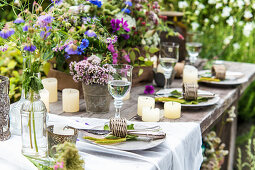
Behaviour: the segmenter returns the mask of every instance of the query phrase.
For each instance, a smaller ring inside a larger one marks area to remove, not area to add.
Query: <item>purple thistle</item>
[[[4,38],[5,39],[9,38],[9,37],[15,33],[15,32],[13,29],[9,29],[5,28],[1,31],[0,32],[0,37]]]
[[[36,47],[37,46],[30,44],[32,45],[26,45],[24,48],[24,50],[32,52],[35,51]]]
[[[156,91],[154,91],[154,86],[150,85],[146,85],[145,87],[144,94],[152,94]]]
[[[13,23],[18,24],[26,22],[21,18],[20,17],[16,19]]]
[[[85,32],[85,36],[86,35],[89,37],[97,37],[96,33],[92,30],[89,30]]]

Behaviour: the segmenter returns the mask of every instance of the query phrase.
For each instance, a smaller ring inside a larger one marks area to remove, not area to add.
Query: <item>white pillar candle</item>
[[[193,83],[197,84],[198,78],[198,70],[193,66],[187,65],[184,67],[183,74],[183,83]]]
[[[39,94],[40,92],[40,97],[44,104],[45,104],[48,114],[50,112],[49,103],[49,91],[45,89],[41,90],[40,90]]]
[[[151,97],[141,96],[138,97],[137,113],[139,116],[142,116],[142,111],[143,107],[147,107],[154,108],[155,106],[155,99]]]
[[[47,89],[49,92],[49,97],[50,95],[49,100],[51,102],[56,102],[58,101],[57,86],[57,79],[55,78],[45,78],[47,79],[43,79],[42,82],[43,85],[45,89]]]
[[[63,124],[55,124],[53,128],[53,132],[54,134],[63,135],[74,135],[74,129],[66,128],[64,127],[67,125]]]
[[[164,115],[166,118],[173,119],[177,119],[181,117],[181,104],[176,102],[165,102],[164,105]]]
[[[165,71],[164,71],[163,67],[159,64],[158,63],[157,72],[160,73],[164,74]]]
[[[67,88],[68,89],[63,89],[62,94],[62,99],[63,111],[66,112],[78,112],[79,110],[79,90],[75,89]]]
[[[149,108],[151,107],[143,107],[142,112],[142,120],[146,122],[156,122],[160,120],[160,109],[157,108],[153,109]]]

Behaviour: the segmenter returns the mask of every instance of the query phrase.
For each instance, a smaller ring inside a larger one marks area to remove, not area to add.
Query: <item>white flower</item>
[[[209,4],[216,4],[216,0],[209,0],[208,3]]]
[[[198,10],[199,8],[200,10],[205,8],[205,7],[201,2],[198,6]]]
[[[235,43],[233,44],[234,50],[236,50],[240,49],[240,45],[237,43]]]
[[[222,8],[222,3],[217,3],[216,5],[216,9],[220,8],[221,6]]]
[[[212,29],[216,28],[215,27],[215,25],[213,24],[209,27]]]
[[[194,2],[195,5],[199,5],[199,2],[197,1]]]
[[[233,38],[233,36],[229,36],[225,38],[223,42],[225,45],[229,44]]]
[[[249,46],[249,42],[246,42],[245,45],[247,48]]]
[[[232,16],[227,19],[229,20],[226,20],[226,21],[229,26],[233,26],[234,22],[234,18]]]
[[[183,9],[188,7],[188,3],[185,1],[179,1],[178,3],[178,7],[182,9]]]
[[[191,25],[193,30],[197,30],[197,29],[199,26],[199,24],[195,22],[191,23]]]
[[[223,3],[226,4],[228,3],[228,0],[223,0]]]
[[[243,26],[244,24],[244,22],[243,21],[239,21],[238,24],[238,26]]]
[[[216,22],[220,21],[219,20],[219,16],[214,16],[213,20]]]
[[[200,11],[199,10],[195,10],[195,15],[199,15],[200,13]]]
[[[253,17],[252,13],[250,11],[246,10],[245,10],[244,14],[244,18],[249,19]]]
[[[208,23],[209,21],[208,17],[207,19],[206,17],[204,20],[205,23]]]
[[[255,11],[255,3],[252,4],[252,9],[254,9]]]
[[[141,41],[142,45],[146,45],[146,42],[143,38]]]
[[[226,17],[230,16],[230,13],[232,9],[233,8],[227,6],[223,8],[222,13],[222,17]]]
[[[250,23],[246,23],[243,29],[243,32],[244,36],[249,37],[251,33],[254,28],[254,26],[252,22],[248,22]]]
[[[251,1],[250,3],[250,0],[244,0],[244,1],[246,5],[250,5]]]
[[[242,9],[245,4],[243,0],[237,0],[236,4],[234,5],[237,7],[241,8]]]

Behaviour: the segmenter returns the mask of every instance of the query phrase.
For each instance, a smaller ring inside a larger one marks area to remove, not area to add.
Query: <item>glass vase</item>
[[[21,125],[22,147],[22,154],[28,156],[36,158],[43,158],[47,157],[48,153],[48,147],[47,128],[46,124],[47,113],[46,108],[44,104],[40,99],[40,94],[32,90],[30,90],[26,95],[26,97],[22,105],[21,110]]]

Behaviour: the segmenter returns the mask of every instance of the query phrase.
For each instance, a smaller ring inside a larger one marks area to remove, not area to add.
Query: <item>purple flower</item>
[[[85,125],[90,125],[87,123],[85,123]]]
[[[13,22],[16,24],[24,23],[25,21],[21,18],[20,17],[18,18]]]
[[[131,61],[129,55],[127,54],[123,56],[126,61],[129,62]]]
[[[152,94],[156,91],[154,91],[154,86],[150,85],[146,85],[145,87],[144,94]]]
[[[102,2],[99,0],[89,0],[89,2],[93,4],[98,6],[100,9],[102,5]]]
[[[3,45],[5,46],[0,46],[0,51],[4,52],[8,50],[8,45]]]
[[[128,27],[128,25],[127,21],[124,21],[123,17],[121,20],[117,19],[113,19],[111,20],[111,24],[113,31],[114,32],[119,31],[121,27],[127,32],[131,31],[130,30]]]
[[[62,0],[51,0],[52,3],[58,5],[62,3]]]
[[[41,30],[40,35],[44,40],[48,39],[46,38],[52,33],[48,31],[52,29],[52,27],[46,26],[45,29],[46,27],[46,31],[42,31]]]
[[[125,4],[131,7],[132,6],[132,2],[130,1],[126,1]]]
[[[69,44],[65,49],[65,52],[69,55],[73,55],[78,53],[77,46],[72,43],[73,44]]]
[[[0,37],[4,38],[5,39],[9,38],[9,37],[15,33],[15,32],[13,29],[9,29],[5,28],[1,31],[0,32]]]
[[[37,21],[38,23],[41,27],[45,27],[53,21],[54,17],[53,17],[48,14],[44,15],[39,16]]]
[[[118,53],[116,52],[114,53],[113,54],[113,58],[112,56],[113,60],[113,64],[117,64]]]
[[[32,52],[35,51],[36,47],[37,46],[30,44],[32,45],[26,45],[24,48],[24,50]]]
[[[116,52],[115,51],[114,47],[112,43],[110,43],[107,48],[108,48],[108,50],[112,53]]]
[[[130,38],[130,35],[126,34],[121,34],[122,37],[126,40]]]
[[[121,25],[126,32],[129,32],[130,30],[130,28],[128,28],[128,24],[126,20],[125,22],[123,18],[122,17],[121,24],[123,25]]]
[[[89,37],[97,37],[96,33],[92,30],[89,30],[85,32],[85,36],[86,35]]]
[[[26,31],[28,31],[29,26],[27,25],[26,24],[23,28],[24,33]]]
[[[125,13],[130,14],[131,13],[130,9],[125,8],[124,7],[121,11]]]

